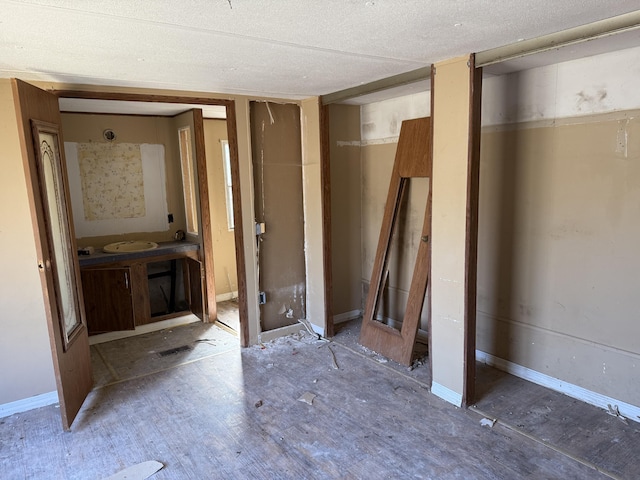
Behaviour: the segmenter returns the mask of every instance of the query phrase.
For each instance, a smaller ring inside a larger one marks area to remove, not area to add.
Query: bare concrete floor
[[[333,479],[431,478],[435,479],[604,478],[612,477],[534,438],[498,422],[493,428],[480,426],[481,415],[473,411],[456,408],[430,394],[421,379],[411,377],[412,373],[337,342],[318,341],[308,334],[282,338],[263,347],[225,349],[172,366],[94,389],[70,432],[62,432],[58,408],[50,406],[0,419],[0,478],[17,479],[101,479],[131,465],[150,459],[166,464],[152,479]],[[298,400],[305,395],[309,403]]]

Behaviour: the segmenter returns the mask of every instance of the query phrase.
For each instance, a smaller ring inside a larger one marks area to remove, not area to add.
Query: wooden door
[[[92,334],[135,329],[135,323],[133,303],[131,272],[129,268],[116,268],[88,269],[81,270],[82,285],[88,332]]]
[[[12,84],[18,121],[21,146],[29,195],[38,259],[34,268],[39,268],[44,300],[63,426],[68,431],[92,386],[90,354],[80,281],[80,276],[73,225],[69,221],[72,217],[71,213],[62,135],[60,129],[61,121],[57,97],[14,78]]]
[[[430,266],[430,248],[429,244],[431,207],[430,202],[431,190],[430,186],[417,255],[406,308],[401,330],[397,330],[375,319],[388,271],[388,260],[393,234],[408,181],[414,177],[431,177],[432,164],[431,121],[429,117],[402,121],[400,134],[382,224],[369,290],[364,312],[360,337],[361,344],[398,362],[407,365],[411,364],[413,349],[427,289]]]

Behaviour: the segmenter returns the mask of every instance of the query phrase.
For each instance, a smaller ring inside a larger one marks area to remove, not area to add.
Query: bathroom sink
[[[103,247],[103,251],[107,253],[125,253],[140,252],[154,249],[158,247],[158,243],[147,241],[123,241],[109,244]]]

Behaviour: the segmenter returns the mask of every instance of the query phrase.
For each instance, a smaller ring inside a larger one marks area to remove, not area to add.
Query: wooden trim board
[[[476,336],[477,274],[478,226],[479,181],[482,85],[482,68],[475,68],[475,57],[471,54],[469,66],[470,70],[469,95],[470,100],[468,160],[468,165],[465,249],[465,331],[465,358],[464,363],[465,379],[462,398],[463,405],[467,406],[473,404],[475,397],[475,358]]]
[[[332,269],[332,254],[331,247],[332,243],[331,202],[331,181],[330,158],[330,117],[328,104],[320,107],[320,134],[321,142],[320,146],[321,164],[321,186],[323,249],[324,283],[325,303],[325,335],[330,338],[334,336],[333,298],[332,294],[333,290]]]

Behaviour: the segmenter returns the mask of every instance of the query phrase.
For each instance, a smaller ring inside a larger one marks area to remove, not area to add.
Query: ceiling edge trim
[[[430,79],[431,71],[431,66],[427,66],[411,71],[378,80],[372,82],[349,88],[325,95],[321,96],[321,101],[323,105],[327,105],[340,102],[357,97],[400,86],[405,85],[419,81]]]
[[[476,67],[482,67],[505,61],[523,57],[529,55],[608,36],[633,30],[640,28],[640,10],[587,24],[558,32],[476,53]]]

